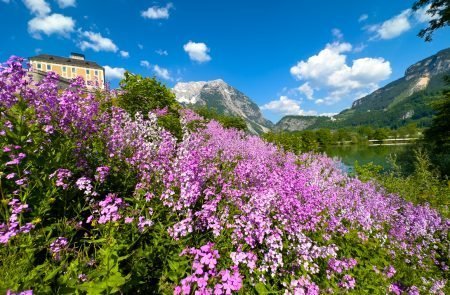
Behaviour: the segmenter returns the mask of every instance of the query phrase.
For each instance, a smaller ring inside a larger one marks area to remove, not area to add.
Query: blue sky
[[[84,53],[87,59],[96,61],[106,67],[111,85],[116,86],[124,69],[147,76],[156,76],[171,87],[180,82],[222,79],[251,97],[263,110],[264,115],[275,122],[285,114],[323,114],[336,113],[350,106],[354,100],[402,76],[408,66],[442,49],[450,47],[450,28],[437,31],[432,42],[425,42],[416,35],[431,17],[424,11],[416,12],[408,10],[414,2],[385,0],[373,1],[298,1],[294,0],[276,1],[222,1],[198,0],[184,1],[108,0],[0,0],[0,11],[2,18],[2,37],[0,41],[0,60],[4,61],[12,54],[27,57],[42,53],[66,56],[72,51]]]

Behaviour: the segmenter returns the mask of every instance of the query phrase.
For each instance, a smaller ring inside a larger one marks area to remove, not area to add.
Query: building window
[[[98,75],[98,71],[96,69],[95,72],[94,72],[97,77]]]
[[[49,64],[47,64],[47,68],[46,66],[47,70],[51,70],[51,65]]]
[[[64,65],[62,68],[63,72],[66,72],[66,67]]]
[[[73,66],[72,71],[73,74],[74,72],[75,74],[76,70]]]
[[[37,65],[37,69],[41,69],[41,64],[39,62]]]
[[[86,72],[87,76],[88,75],[90,74],[90,70],[87,69]]]

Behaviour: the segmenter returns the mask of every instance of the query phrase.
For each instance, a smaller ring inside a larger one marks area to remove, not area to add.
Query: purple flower
[[[48,177],[51,179],[55,177],[56,175],[56,186],[58,187],[62,187],[65,191],[69,186],[69,184],[65,182],[72,176],[71,170],[61,168],[59,169],[58,169]],[[78,185],[79,189],[81,185],[86,185],[81,187],[84,188],[89,184],[83,184],[85,183]]]
[[[31,290],[27,290],[19,292],[14,292],[8,289],[6,293],[6,295],[33,295],[33,291]]]
[[[407,291],[407,294],[410,295],[420,295],[419,289],[415,286],[411,286]]]
[[[98,224],[105,224],[112,221],[112,222],[119,221],[122,217],[122,216],[120,211],[128,205],[120,198],[115,194],[111,193],[106,196],[104,200],[99,202],[97,206],[98,209],[94,210],[92,215],[87,218],[87,223],[91,223],[95,216],[98,216]]]
[[[385,274],[387,278],[392,278],[396,273],[396,272],[395,268],[391,265],[390,266],[385,268],[384,273]]]
[[[49,134],[53,134],[54,133],[54,129],[52,125],[48,125],[44,126],[44,131]]]
[[[153,225],[153,222],[150,220],[149,220],[142,216],[140,216],[139,219],[138,223],[138,227],[139,231],[143,232],[147,226],[148,227],[149,227]]]
[[[11,214],[9,218],[7,223],[0,223],[0,243],[5,244],[12,238],[17,235],[21,233],[26,233],[30,232],[30,230],[34,228],[34,224],[30,223],[26,223],[21,227],[19,220],[19,215],[29,210],[28,206],[27,204],[23,204],[17,199],[12,199],[8,204],[10,207]]]
[[[402,287],[401,289],[400,285],[394,283],[389,286],[389,292],[390,292],[396,295],[401,295],[402,293]]]
[[[93,194],[93,187],[89,178],[85,177],[81,177],[76,181],[76,185],[79,190],[83,191],[85,195],[89,196]]]
[[[14,159],[5,163],[6,166],[17,165],[20,163],[20,160],[17,158]]]
[[[23,179],[19,179],[15,181],[16,184],[20,186],[24,185],[26,183],[27,179],[28,178],[21,178]]]
[[[354,289],[356,285],[356,281],[352,276],[348,275],[344,275],[342,280],[339,284],[339,286],[345,289]]]
[[[16,173],[11,173],[7,175],[6,178],[7,179],[11,179],[15,177],[16,175]]]
[[[79,274],[78,276],[78,280],[81,282],[85,282],[89,279],[88,278],[85,274]]]
[[[52,254],[53,258],[56,260],[60,260],[61,258],[61,253],[67,250],[68,248],[68,242],[67,238],[63,237],[58,237],[57,239],[50,244],[50,248],[49,249]]]
[[[96,169],[96,173],[95,178],[98,182],[103,183],[106,179],[107,175],[108,176],[110,169],[108,166],[101,166]]]

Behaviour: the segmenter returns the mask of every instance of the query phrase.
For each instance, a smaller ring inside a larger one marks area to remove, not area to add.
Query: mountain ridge
[[[433,112],[430,103],[439,96],[439,92],[446,87],[443,78],[446,75],[450,74],[450,47],[417,62],[407,68],[403,77],[391,82],[369,94],[353,102],[351,108],[343,110],[332,118],[321,120],[303,116],[285,116],[276,123],[274,129],[278,131],[284,130],[289,131],[302,130],[306,129],[351,127],[365,125],[371,125],[377,127],[388,127],[395,128],[413,122],[426,127],[430,123]],[[300,125],[300,129],[295,127]]]
[[[272,122],[264,118],[257,104],[252,101],[249,97],[237,89],[231,86],[221,79],[206,81],[184,82],[180,82],[175,85],[173,89],[177,101],[183,105],[188,106],[206,106],[210,108],[214,108],[219,114],[238,116],[244,119],[250,132],[255,134],[259,134],[270,131],[273,126]]]

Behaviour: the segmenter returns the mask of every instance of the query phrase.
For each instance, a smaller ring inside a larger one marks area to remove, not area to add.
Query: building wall
[[[70,79],[78,77],[82,77],[85,81],[87,87],[98,87],[104,90],[105,82],[103,74],[103,70],[69,65],[62,65],[58,64],[39,61],[35,61],[31,60],[31,65],[33,69],[39,70],[45,72],[53,71],[63,78]]]

